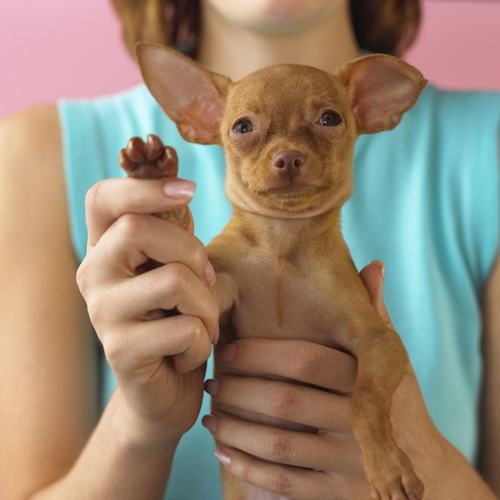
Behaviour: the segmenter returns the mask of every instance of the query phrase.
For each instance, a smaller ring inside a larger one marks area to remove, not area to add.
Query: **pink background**
[[[120,27],[112,11],[108,0],[3,0],[0,21],[0,118],[19,109],[41,102],[52,102],[60,97],[80,97],[101,95],[123,89],[141,80],[136,67],[125,51],[121,41]],[[424,0],[424,21],[418,42],[407,56],[407,60],[417,66],[431,82],[447,88],[462,89],[500,89],[500,2],[496,0]]]

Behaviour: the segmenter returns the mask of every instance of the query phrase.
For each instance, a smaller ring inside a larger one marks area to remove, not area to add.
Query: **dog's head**
[[[185,140],[201,144],[219,144],[225,149],[227,166],[226,193],[231,203],[244,209],[273,217],[291,218],[312,216],[342,205],[351,195],[353,181],[352,160],[355,141],[360,134],[369,134],[392,129],[401,121],[402,115],[414,105],[426,83],[420,72],[412,66],[394,57],[383,55],[371,55],[354,60],[339,68],[334,75],[312,67],[289,64],[274,65],[254,72],[237,82],[210,71],[173,50],[157,44],[141,43],[136,46],[136,54],[145,83],[166,114],[176,123],[180,133]]]

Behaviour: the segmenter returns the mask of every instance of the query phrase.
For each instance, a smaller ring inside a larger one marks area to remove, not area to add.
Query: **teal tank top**
[[[360,137],[356,146],[354,160],[355,187],[352,197],[342,209],[342,225],[344,236],[359,270],[374,259],[381,259],[386,266],[385,300],[393,322],[409,353],[431,417],[442,434],[474,464],[477,458],[480,421],[479,408],[482,377],[481,334],[481,295],[496,259],[499,241],[499,202],[498,129],[500,118],[500,94],[484,92],[446,92],[429,85],[413,108],[393,131]],[[180,177],[195,181],[198,187],[190,205],[195,221],[195,234],[206,245],[220,232],[231,217],[232,209],[224,194],[225,155],[220,147],[193,145],[182,140],[173,122],[166,117],[142,83],[122,92],[94,99],[59,100],[58,107],[62,127],[66,181],[72,241],[79,262],[85,257],[87,235],[84,205],[85,193],[95,183],[105,178],[125,176],[118,164],[118,153],[131,137],[157,133],[165,143],[176,148],[180,159]],[[201,416],[210,412],[209,397],[205,397],[200,417],[194,427],[182,439],[176,453],[165,500],[214,500],[222,498],[218,462],[213,455],[215,445],[211,434],[200,425]],[[102,408],[106,404],[117,383],[104,357],[102,363]],[[210,359],[207,376],[213,371]]]

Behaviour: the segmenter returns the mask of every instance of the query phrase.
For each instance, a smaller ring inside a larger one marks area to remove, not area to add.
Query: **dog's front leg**
[[[390,413],[393,396],[403,377],[409,362],[408,356],[400,337],[394,330],[383,326],[356,339],[356,346],[353,352],[358,361],[358,374],[350,406],[350,411],[354,436],[363,451],[365,472],[372,491],[372,499],[408,500],[419,500],[423,497],[424,487],[416,475],[408,457],[397,445],[393,439]]]

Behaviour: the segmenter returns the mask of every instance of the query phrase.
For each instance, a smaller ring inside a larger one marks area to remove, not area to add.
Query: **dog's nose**
[[[286,177],[294,178],[300,173],[300,169],[305,162],[305,156],[299,151],[283,151],[279,152],[274,156],[273,161],[273,166],[279,171],[279,175]]]

